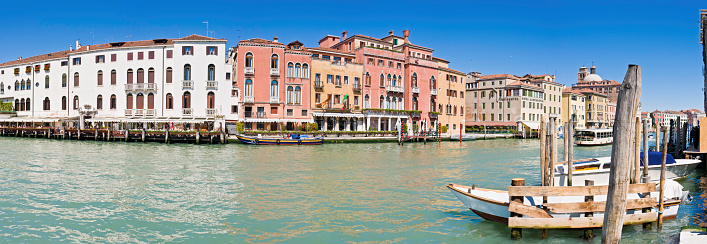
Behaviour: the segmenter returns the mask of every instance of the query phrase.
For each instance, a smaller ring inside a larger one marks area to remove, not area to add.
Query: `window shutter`
[[[115,62],[117,58],[117,54],[111,54],[111,62]]]

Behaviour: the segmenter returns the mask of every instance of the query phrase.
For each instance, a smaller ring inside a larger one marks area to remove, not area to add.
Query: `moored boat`
[[[470,135],[465,134],[461,135],[461,140],[464,141],[468,141],[477,139],[476,137],[471,135]],[[454,134],[450,136],[450,140],[453,141],[459,141],[460,139],[460,134]]]
[[[599,157],[573,162],[573,185],[583,185],[585,180],[593,180],[596,185],[608,185],[611,161],[611,157]],[[692,172],[700,162],[700,160],[692,159],[674,159],[669,153],[666,157],[666,171],[665,178],[673,180],[684,178]],[[660,178],[662,156],[662,152],[649,152],[648,174],[652,182],[658,182]],[[554,184],[557,186],[565,186],[567,183],[567,165],[563,162],[555,165],[555,171]],[[641,153],[641,173],[643,170],[643,153]]]
[[[576,145],[581,146],[594,146],[612,144],[613,142],[613,128],[603,128],[601,129],[577,129],[575,132],[575,141]]]
[[[236,135],[240,142],[245,144],[260,145],[319,145],[323,144],[323,138],[317,137],[319,138],[310,138],[305,136],[295,135],[290,136],[290,138],[266,138],[252,137],[240,135]]]

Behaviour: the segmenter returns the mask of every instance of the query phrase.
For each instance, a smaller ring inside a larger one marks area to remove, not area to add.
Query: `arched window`
[[[386,86],[391,86],[392,79],[390,74],[388,74],[387,77],[387,81]]]
[[[431,76],[430,81],[430,88],[431,90],[435,90],[436,88],[436,81],[434,76]]]
[[[297,86],[296,88],[295,86],[295,93],[294,91],[295,95],[294,95],[295,97],[295,104],[300,105],[301,103],[301,87]]]
[[[149,68],[148,71],[148,83],[154,83],[155,77],[155,69],[153,68]]]
[[[102,102],[103,102],[102,99],[102,95],[98,95],[97,98],[97,100],[96,109],[101,110],[103,109]]]
[[[412,100],[412,110],[418,110],[418,102],[417,97],[413,97]]]
[[[288,104],[293,104],[294,102],[294,88],[292,86],[288,86],[287,89],[286,93],[287,99],[286,97],[287,103]]]
[[[364,108],[370,108],[370,98],[368,94],[366,94],[364,100]]]
[[[110,109],[113,110],[117,108],[117,98],[115,94],[112,94],[110,98]]]
[[[30,98],[27,98],[25,101],[25,110],[27,111],[31,111],[31,107]]]
[[[415,73],[413,73],[412,78],[412,87],[418,87],[417,84],[418,84],[417,81],[417,74]]]
[[[67,74],[63,73],[65,74],[62,74],[62,87],[67,87]]]
[[[302,75],[301,68],[301,64],[297,63],[295,66],[295,70],[296,72],[295,77],[303,77]]]
[[[434,99],[431,99],[430,102],[430,111],[435,112],[436,107],[435,103],[436,103]]]
[[[168,93],[166,96],[166,109],[173,109],[173,97],[171,93]]]
[[[271,57],[271,68],[275,69],[279,67],[278,56],[277,54],[273,54]]]
[[[133,96],[132,94],[128,94],[126,97],[126,109],[133,109]]]
[[[50,101],[48,97],[45,97],[44,101],[43,102],[43,110],[48,111],[46,110],[50,110]]]
[[[302,73],[303,71],[302,76],[304,78],[309,78],[309,76],[308,63],[307,65],[306,63],[302,65]]]
[[[31,90],[32,85],[31,80],[27,79],[29,80],[26,80],[26,88],[27,90]],[[38,84],[37,85],[38,87]]]
[[[0,94],[4,94],[5,90],[4,82],[0,82]]]
[[[211,64],[209,64],[208,67],[208,78],[207,76],[208,81],[214,81],[215,79],[215,65]]]
[[[20,101],[19,107],[19,111],[25,111],[25,100],[23,97]]]
[[[210,109],[214,109],[215,107],[215,94],[213,92],[209,92],[207,95],[207,108]]]
[[[166,70],[166,83],[172,83],[173,71],[174,70],[170,67],[169,66]]]
[[[191,97],[189,92],[185,92],[183,95],[182,108],[191,108]]]
[[[144,83],[144,69],[140,68],[137,71],[137,82],[138,84],[143,83]]]
[[[154,95],[153,93],[149,93],[147,97],[147,109],[154,109]]]
[[[398,83],[399,87],[404,87],[404,84],[403,79],[401,75],[398,75]]]
[[[67,98],[68,97],[64,96],[62,98],[62,110],[67,110]]]
[[[22,80],[20,82],[20,90],[25,90],[25,82],[26,81]]]
[[[385,79],[383,74],[381,74],[380,77],[379,85],[380,87],[384,87],[385,85]]]
[[[21,111],[20,109],[21,105],[20,107],[20,101],[19,99],[15,99],[15,103],[14,110],[17,111]]]
[[[397,80],[398,80],[396,76],[394,74],[393,77],[392,85],[396,87],[400,85],[398,83]]]
[[[97,84],[98,86],[102,86],[103,84],[103,73],[100,69],[97,73]]]
[[[384,101],[384,96],[382,95],[380,96],[379,107],[380,109],[384,109],[385,108]]]
[[[79,98],[76,94],[73,99],[73,108],[74,110],[78,110],[79,108]]]
[[[74,74],[74,87],[78,87],[79,85],[79,74],[80,73],[76,72]]]
[[[132,69],[128,69],[127,72],[127,84],[133,84],[133,71]]]
[[[273,97],[277,97],[278,95],[278,82],[274,80],[271,83],[270,92],[270,96]]]
[[[365,75],[365,84],[368,86],[372,85],[371,84],[371,77],[369,73],[367,72]]]
[[[294,75],[294,64],[292,63],[288,63],[287,68],[287,77],[293,77]]]
[[[20,82],[16,80],[15,85],[14,91],[15,90],[20,90]]]
[[[45,89],[48,89],[50,85],[50,79],[48,75],[46,75],[45,78]],[[0,86],[1,88],[1,84]]]
[[[253,67],[253,54],[249,52],[247,54],[246,52],[245,59],[245,67]]]
[[[245,82],[245,96],[248,97],[252,97],[253,95],[253,83],[251,79],[247,79]]]
[[[189,81],[191,80],[191,65],[189,64],[185,64],[184,67],[184,80]]]
[[[111,85],[116,85],[117,83],[117,74],[116,70],[111,70]]]
[[[136,109],[141,110],[139,109],[144,109],[144,95],[142,93],[138,93],[140,94],[137,94],[135,98],[136,98],[135,102],[136,106]]]

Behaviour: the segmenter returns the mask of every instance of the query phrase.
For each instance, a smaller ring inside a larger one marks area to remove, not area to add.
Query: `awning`
[[[37,118],[19,117],[11,117],[13,118],[4,119],[0,119],[0,122],[27,122],[46,123],[50,123],[57,122],[61,119],[57,118]]]
[[[215,120],[212,118],[103,118],[100,117],[96,118],[92,118],[84,120],[87,122],[109,122],[132,123],[166,123],[170,122],[175,123],[197,123],[210,122]]]
[[[254,122],[258,123],[261,122],[266,123],[279,122],[279,120],[277,119],[259,119],[255,118],[257,119],[244,119],[244,122]]]
[[[353,118],[362,118],[364,117],[363,114],[353,113],[335,113],[317,112],[312,112],[312,115],[316,117],[334,117]]]
[[[540,128],[540,123],[538,122],[519,121],[519,123],[521,123],[526,126],[530,128],[531,129],[536,130]]]

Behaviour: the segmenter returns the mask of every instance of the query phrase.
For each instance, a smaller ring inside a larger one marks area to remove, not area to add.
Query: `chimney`
[[[404,39],[404,43],[409,44],[409,35],[410,31],[409,30],[405,30],[403,31]]]
[[[76,43],[76,50],[80,49],[81,47],[80,40],[77,40]]]
[[[279,37],[278,39],[278,37],[273,37],[273,41],[276,42],[278,42]]]
[[[71,44],[70,47],[69,51],[73,51],[73,46]]]
[[[394,30],[390,30],[392,31],[389,31],[389,36],[393,36],[394,34]]]
[[[345,31],[343,32],[342,33],[342,40],[341,38],[342,41],[346,39],[347,37],[347,33],[349,32]]]

